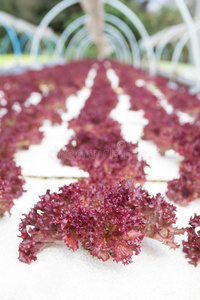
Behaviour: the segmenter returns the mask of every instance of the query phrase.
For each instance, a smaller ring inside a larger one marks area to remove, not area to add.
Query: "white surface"
[[[16,155],[16,163],[21,166],[23,175],[27,176],[50,177],[87,177],[88,174],[76,167],[63,166],[57,156],[58,151],[65,146],[73,134],[73,130],[67,128],[68,121],[77,116],[84,105],[86,100],[90,94],[89,90],[85,88],[77,95],[73,95],[69,97],[66,103],[68,109],[67,113],[62,114],[63,124],[52,127],[48,121],[41,129],[44,133],[45,137],[40,145],[32,145],[28,151],[18,151]],[[129,97],[124,95],[119,95],[119,103],[115,109],[111,113],[111,117],[119,122],[122,126],[122,134],[126,140],[135,143],[139,142],[138,146],[139,158],[145,159],[150,166],[150,168],[146,168],[147,180],[171,180],[178,177],[180,157],[176,154],[169,156],[161,156],[157,150],[156,146],[151,141],[142,141],[140,139],[143,134],[143,129],[147,121],[143,116],[143,111],[129,111]]]
[[[144,112],[141,110],[137,111],[133,111],[129,110],[130,106],[130,102],[129,101],[130,97],[126,95],[118,95],[118,98],[119,102],[115,109],[111,111],[110,115],[111,117],[112,118],[122,124],[130,124],[128,123],[135,124],[140,124],[144,126],[147,124],[148,124],[148,119],[147,121],[144,117]]]
[[[44,123],[40,130],[44,132],[44,138],[40,145],[32,145],[29,150],[19,151],[15,154],[16,163],[22,167],[22,174],[25,176],[52,177],[87,177],[88,174],[76,167],[63,166],[60,161],[57,157],[57,154],[61,148],[65,146],[73,134],[73,130],[67,129],[68,121],[73,118],[78,116],[86,101],[90,94],[90,89],[84,88],[75,95],[71,95],[66,101],[67,111],[66,113],[62,113],[63,124],[52,127],[48,121]]]
[[[61,148],[65,146],[73,134],[73,130],[67,130],[67,126],[65,122],[60,126],[51,127],[49,126],[43,126],[45,137],[40,145],[32,145],[28,151],[24,150],[18,151],[16,155],[16,161],[18,166],[19,164],[22,168],[22,174],[26,176],[51,177],[70,177],[68,178],[77,177],[86,177],[89,175],[77,167],[71,167],[62,165],[60,160],[57,158],[57,154]]]
[[[150,141],[145,141],[141,140],[143,133],[143,128],[148,122],[144,117],[144,112],[140,110],[138,111],[129,111],[130,106],[129,97],[126,95],[118,95],[119,102],[115,109],[111,112],[110,116],[121,124],[122,133],[125,139],[129,142],[136,143],[138,142],[138,148],[139,158],[142,159],[142,158],[149,164],[150,168],[148,166],[145,170],[147,176],[147,180],[154,181],[166,181],[178,178],[179,174],[179,165],[181,158],[178,154],[171,151],[170,155],[161,156],[158,151],[156,146]]]
[[[25,107],[29,107],[31,105],[36,105],[40,103],[42,99],[42,95],[39,93],[35,93],[35,92],[31,94],[29,98],[28,98],[24,104]]]
[[[94,258],[86,251],[81,247],[75,254],[65,246],[63,242],[53,244],[42,250],[38,255],[38,260],[28,265],[22,263],[17,260],[18,252],[18,246],[21,239],[17,237],[18,231],[18,226],[22,213],[28,213],[30,209],[38,200],[38,196],[44,193],[48,187],[52,192],[57,190],[58,187],[72,182],[68,180],[51,180],[27,179],[26,189],[29,190],[17,202],[12,211],[12,217],[6,216],[0,220],[1,229],[0,234],[0,238],[1,242],[0,247],[0,280],[1,284],[0,293],[0,300],[42,300],[46,299],[51,300],[61,300],[65,299],[70,300],[103,300],[121,299],[130,300],[134,299],[141,300],[175,300],[179,299],[184,300],[198,300],[200,292],[199,277],[200,279],[200,267],[195,268],[187,263],[180,249],[174,251],[158,242],[145,238],[142,244],[142,252],[137,256],[133,256],[133,263],[127,266],[121,264],[117,264],[111,260],[104,263],[98,259]],[[194,210],[198,209],[198,203],[189,206],[189,208],[182,208],[181,215],[180,225],[186,225],[188,218]],[[166,184],[156,183],[145,183],[146,188],[152,193],[160,192],[164,194],[166,188]]]
[[[107,78],[111,81],[111,85],[113,89],[116,89],[119,85],[119,78],[116,74],[114,70],[110,69],[108,69],[107,72]]]

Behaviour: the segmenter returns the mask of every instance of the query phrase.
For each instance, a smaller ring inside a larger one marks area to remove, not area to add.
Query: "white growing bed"
[[[26,179],[25,189],[28,191],[19,199],[15,201],[16,205],[12,208],[12,217],[6,216],[0,220],[0,267],[0,300],[64,300],[94,300],[119,300],[123,299],[128,300],[136,299],[141,300],[179,300],[198,300],[200,296],[200,266],[195,268],[187,263],[180,248],[175,251],[171,250],[159,242],[146,238],[142,241],[142,250],[139,255],[133,257],[133,263],[127,266],[117,264],[111,260],[104,262],[92,257],[88,252],[81,248],[74,253],[66,247],[64,243],[60,242],[47,247],[38,254],[38,260],[27,265],[17,261],[19,241],[18,234],[18,227],[22,213],[28,213],[31,207],[39,200],[38,195],[44,194],[49,187],[52,191],[57,191],[59,187],[77,180],[72,178],[84,177],[88,174],[79,169],[62,166],[56,156],[58,150],[66,144],[73,132],[66,129],[67,121],[78,114],[89,94],[87,89],[78,94],[78,105],[74,108],[72,96],[68,103],[68,113],[63,115],[63,125],[52,127],[46,122],[42,129],[45,133],[45,137],[41,145],[33,146],[27,151],[21,151],[17,153],[16,158],[17,164],[22,166],[22,171]],[[178,164],[181,158],[171,150],[165,157],[160,156],[156,148],[151,142],[139,141],[144,126],[146,122],[141,111],[137,112],[128,111],[128,100],[126,96],[120,96],[118,106],[110,115],[122,124],[122,132],[128,141],[139,142],[139,153],[148,163],[152,167],[146,169],[147,175],[147,181],[144,186],[152,195],[159,192],[164,196],[167,187],[166,180],[170,180],[178,176]],[[191,215],[195,212],[199,213],[199,200],[196,200],[187,207],[178,207],[178,226],[186,226]],[[181,241],[179,236],[176,241]]]

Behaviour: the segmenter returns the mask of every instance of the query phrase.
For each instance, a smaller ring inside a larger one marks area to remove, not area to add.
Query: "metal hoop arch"
[[[135,36],[126,23],[119,18],[113,15],[105,13],[105,21],[112,23],[116,26],[120,28],[128,39],[131,49],[133,60],[133,64],[135,68],[140,68],[141,64],[140,59],[140,52],[137,40],[136,40]],[[63,56],[62,55],[62,48],[69,37],[78,27],[83,25],[85,23],[86,19],[86,15],[80,17],[71,23],[62,33],[58,41],[56,47],[55,52],[54,54],[59,57]]]
[[[184,1],[182,0],[174,0],[181,13],[182,16],[187,26],[188,30],[191,40],[192,51],[195,63],[196,70],[197,76],[197,82],[196,80],[197,89],[200,89],[200,47],[198,37],[195,29],[195,25],[192,18],[190,13]]]
[[[125,57],[124,49],[122,48],[121,50],[123,51],[119,51],[119,49],[121,46],[118,40],[117,40],[108,32],[105,33],[105,34],[108,38],[111,43],[112,46],[115,51],[115,53],[120,61],[124,61]],[[86,36],[83,41],[79,41],[82,42],[81,47],[77,47],[78,51],[77,51],[79,55],[78,57],[82,57],[81,58],[85,57],[86,54],[86,50],[89,44],[90,44],[91,47],[93,44],[93,43],[90,37],[88,32],[86,32]],[[81,52],[80,50],[81,48]],[[82,51],[82,55],[81,53]]]
[[[10,39],[12,46],[14,55],[17,57],[21,56],[22,52],[21,54],[21,49],[20,44],[16,31],[11,27],[7,23],[4,19],[1,19],[0,23],[0,27],[1,25],[6,31]]]
[[[130,10],[126,5],[117,0],[103,0],[103,2],[109,5],[122,12],[133,24],[138,30],[143,40],[145,39],[149,41],[149,46],[147,47],[145,46],[147,54],[148,59],[149,71],[151,75],[155,75],[156,73],[155,57],[152,44],[149,36],[144,26],[140,20],[135,13]],[[43,19],[39,25],[35,34],[31,50],[31,55],[32,57],[36,57],[38,50],[40,40],[43,34],[44,30],[54,18],[55,17],[61,12],[65,9],[75,4],[79,3],[79,0],[64,0],[60,2],[49,11]]]
[[[163,40],[162,38],[156,47],[155,53],[156,59],[157,64],[159,62],[160,62],[162,54],[163,51],[166,46],[176,34],[173,29],[172,27],[165,36],[164,34]],[[181,24],[179,25],[178,26],[178,27],[182,27],[183,25]]]
[[[180,59],[183,49],[188,42],[191,38],[191,37],[189,33],[190,32],[186,32],[181,38],[177,44],[173,53],[171,61],[171,69],[170,80],[173,80],[174,76],[174,73],[177,68],[178,63]],[[200,31],[200,23],[199,23],[197,24],[196,25],[196,32]]]
[[[84,39],[84,45],[81,45],[81,51],[77,51],[77,55],[76,57],[77,59],[81,59],[85,57],[87,52],[89,49],[93,44],[93,41],[92,43],[91,39],[89,35]],[[115,51],[116,52],[114,52],[118,60],[123,61],[122,52],[121,54],[118,50],[117,44],[116,46],[115,41],[112,36],[108,36],[110,40],[112,46]]]
[[[128,45],[122,34],[117,31],[113,26],[106,24],[105,29],[105,33],[106,31],[109,35],[113,35],[113,36],[116,40],[118,44],[118,47],[120,47],[123,53],[124,59],[122,59],[126,62],[129,62],[130,57],[127,57],[126,53],[130,52],[129,51]],[[66,53],[66,58],[69,52],[69,48],[73,47],[73,43],[74,45],[75,43],[78,48],[78,44],[79,40],[80,40],[89,34],[85,28],[82,28],[75,34],[68,45]],[[79,39],[78,41],[76,40]],[[118,42],[120,41],[121,43]]]
[[[76,35],[74,36],[75,38],[73,39],[77,40],[77,41],[74,42],[76,46],[72,49],[80,49],[78,45],[81,40],[89,37],[89,34],[86,29],[82,28],[81,34],[80,32],[80,30],[77,34],[79,39],[78,40],[77,39]],[[121,43],[120,45],[118,41],[118,48],[117,52],[119,52],[119,48],[121,48],[122,52],[121,56],[121,60],[124,61],[125,51],[125,50],[121,45]],[[70,50],[73,46],[73,44],[69,44],[68,47],[68,51],[70,51]],[[90,38],[91,45],[92,43],[93,45],[93,43]],[[66,58],[68,54],[66,52]],[[79,32],[80,34],[78,35]]]

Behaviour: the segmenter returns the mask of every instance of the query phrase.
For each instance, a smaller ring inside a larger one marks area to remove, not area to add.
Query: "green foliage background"
[[[158,31],[168,26],[179,23],[181,22],[181,18],[177,10],[170,6],[164,6],[159,12],[155,13],[151,13],[146,11],[146,9],[148,2],[147,0],[120,0],[124,3],[129,7],[136,13],[143,23],[148,30],[149,34],[153,34]],[[7,12],[17,17],[27,20],[34,24],[38,25],[39,23],[47,12],[60,1],[56,0],[0,0],[0,10]],[[82,14],[82,11],[80,5],[74,5],[74,6],[58,15],[51,25],[57,33],[62,32],[67,25],[73,20]],[[112,12],[117,12],[115,9],[107,6],[107,11]],[[117,13],[121,18],[120,13],[120,11]]]

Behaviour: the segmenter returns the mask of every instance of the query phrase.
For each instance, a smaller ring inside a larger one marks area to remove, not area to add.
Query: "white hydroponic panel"
[[[29,265],[21,263],[17,260],[19,243],[21,239],[17,237],[18,233],[18,227],[22,213],[28,213],[31,207],[39,200],[38,195],[44,194],[46,189],[50,188],[52,192],[57,191],[59,187],[72,182],[71,180],[41,179],[33,179],[27,178],[27,183],[25,187],[27,191],[16,203],[12,210],[12,217],[6,216],[0,220],[1,225],[0,236],[0,264],[1,268],[0,275],[0,280],[1,284],[0,295],[0,300],[19,300],[23,299],[36,300],[60,300],[64,299],[75,300],[112,300],[131,299],[146,300],[152,299],[157,300],[175,300],[179,299],[184,300],[195,300],[199,299],[200,289],[199,281],[200,275],[200,267],[195,268],[189,264],[185,259],[181,249],[171,250],[159,242],[146,238],[142,241],[142,252],[137,256],[133,256],[133,263],[125,267],[121,263],[117,264],[111,260],[104,262],[93,257],[85,250],[81,246],[78,251],[74,253],[62,242],[50,245],[41,251],[38,255],[38,260]],[[199,209],[199,204],[197,200],[188,207],[182,208],[178,208],[178,222],[179,226],[186,226],[189,216],[195,211]],[[166,189],[166,184],[160,183],[146,183],[145,186],[152,195],[158,192],[164,193]]]

